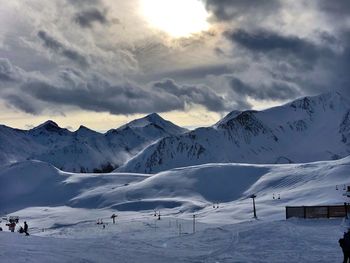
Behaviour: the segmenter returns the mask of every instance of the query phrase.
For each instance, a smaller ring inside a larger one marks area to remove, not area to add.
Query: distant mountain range
[[[157,114],[153,113],[143,118],[135,120],[117,129],[113,129],[103,134],[94,131],[82,126],[74,132],[59,127],[54,121],[48,121],[30,130],[20,130],[4,126],[0,126],[0,165],[17,162],[25,160],[40,160],[51,164],[64,171],[77,172],[110,172],[138,153],[147,146],[159,139],[168,136],[178,135],[188,130],[177,126],[170,122],[163,119]]]
[[[252,163],[257,164],[300,163],[324,160],[340,159],[350,154],[350,103],[338,93],[332,92],[318,96],[302,98],[281,106],[261,111],[233,111],[213,126],[189,131],[163,119],[158,115],[154,113],[140,119],[135,120],[117,129],[113,129],[103,134],[93,131],[83,126],[73,132],[60,127],[52,121],[48,121],[30,130],[20,130],[0,125],[0,166],[25,160],[40,160],[51,164],[64,171],[75,172],[109,172],[113,170],[120,172],[155,173],[173,168],[189,166],[207,163]]]
[[[201,128],[182,134],[178,134],[166,137],[149,146],[115,171],[124,172],[155,173],[173,168],[189,166],[207,163],[248,163],[263,164],[300,163],[324,160],[340,159],[350,154],[350,103],[337,92],[332,92],[317,96],[298,99],[285,105],[261,111],[233,111],[213,126],[205,128]]]

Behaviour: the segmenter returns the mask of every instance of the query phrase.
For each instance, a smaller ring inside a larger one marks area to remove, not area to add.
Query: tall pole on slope
[[[253,202],[253,208],[254,218],[257,219],[256,209],[255,202],[255,198],[258,197],[254,194],[249,197],[252,198]]]
[[[194,214],[193,216],[193,235],[195,232],[195,220],[196,216]]]

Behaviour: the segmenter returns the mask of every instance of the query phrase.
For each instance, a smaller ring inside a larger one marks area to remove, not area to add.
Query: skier
[[[24,229],[23,229],[25,234],[27,235],[25,236],[29,236],[28,229],[28,225],[25,220],[24,225]]]
[[[344,234],[343,238],[339,239],[339,244],[342,249],[344,258],[343,263],[348,263],[348,261],[350,258],[350,229],[347,229],[349,230],[345,233]]]

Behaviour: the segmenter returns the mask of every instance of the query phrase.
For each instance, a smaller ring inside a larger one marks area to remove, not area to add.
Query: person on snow
[[[348,263],[348,262],[350,259],[350,227],[346,233],[345,232],[343,238],[339,239],[339,244],[341,247],[343,252],[344,260],[343,258],[343,263]]]
[[[9,231],[14,232],[15,231],[16,223],[13,221],[9,221],[11,222],[5,225],[8,226],[9,230]]]
[[[28,225],[26,221],[24,223],[24,229],[23,229],[25,234],[27,235],[25,236],[29,236],[28,229]]]
[[[23,227],[19,227],[21,228],[17,231],[21,234],[25,232],[24,231]]]

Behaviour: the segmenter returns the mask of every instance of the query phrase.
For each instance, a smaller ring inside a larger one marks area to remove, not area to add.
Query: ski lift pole
[[[253,202],[253,208],[254,218],[257,219],[256,209],[255,202],[255,198],[258,197],[254,194],[253,194],[249,197],[252,198]]]
[[[195,221],[196,215],[193,215],[193,235],[195,232]]]

